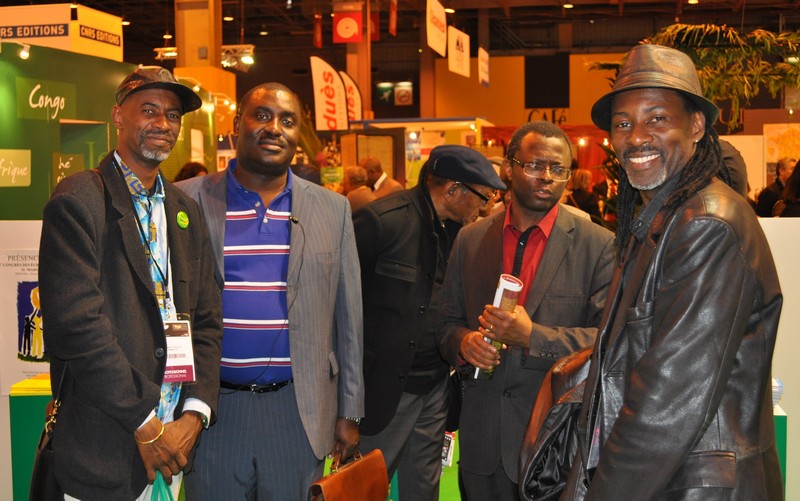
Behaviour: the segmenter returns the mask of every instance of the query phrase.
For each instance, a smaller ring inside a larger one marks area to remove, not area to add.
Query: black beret
[[[430,173],[436,176],[460,182],[487,186],[500,190],[507,190],[506,186],[495,171],[490,161],[482,154],[468,147],[459,145],[441,145],[436,147],[431,151],[428,162],[428,169]]]

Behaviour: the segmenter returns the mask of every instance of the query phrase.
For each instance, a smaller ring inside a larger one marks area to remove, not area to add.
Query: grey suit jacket
[[[298,222],[292,226],[287,284],[287,293],[292,369],[300,415],[310,443],[317,457],[321,459],[333,448],[335,423],[338,416],[362,417],[364,395],[362,370],[363,334],[360,271],[349,205],[344,197],[291,174],[292,178],[292,215]],[[216,278],[221,287],[224,283],[224,249],[227,177],[226,171],[184,181],[176,185],[198,202],[205,215],[216,263]]]
[[[76,173],[60,183],[45,207],[40,249],[39,283],[46,343],[50,354],[53,393],[57,393],[66,361],[67,371],[60,395],[62,402],[54,435],[56,475],[63,490],[81,500],[108,499],[135,499],[148,482],[133,434],[158,404],[166,360],[166,340],[147,260],[140,239],[136,215],[127,186],[116,171],[108,155],[97,170]],[[172,290],[177,313],[190,313],[197,382],[183,386],[177,416],[185,398],[198,398],[211,406],[213,420],[217,406],[222,319],[219,290],[212,278],[213,265],[206,227],[197,204],[170,184],[165,182],[165,207],[170,254]],[[181,229],[175,218],[180,211],[188,215],[189,225]]]
[[[525,304],[525,309],[534,322],[528,354],[519,346],[501,353],[501,362],[490,381],[479,381],[467,377],[459,427],[460,467],[471,473],[488,475],[494,472],[501,457],[508,477],[517,482],[520,448],[538,391],[546,373],[557,359],[593,343],[613,270],[614,258],[613,233],[566,210],[561,206]],[[442,355],[454,365],[459,363],[458,354],[463,336],[478,328],[478,317],[492,301],[502,267],[502,234],[505,212],[501,212],[463,228],[456,239],[446,275],[440,308],[442,323],[439,342]]]

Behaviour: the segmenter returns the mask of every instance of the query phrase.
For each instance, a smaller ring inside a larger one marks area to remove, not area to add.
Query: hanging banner
[[[478,51],[478,61],[479,83],[485,87],[489,87],[490,76],[489,71],[489,54],[486,50],[479,46]]]
[[[339,71],[339,74],[344,84],[347,100],[347,112],[349,121],[361,121],[363,117],[363,111],[362,98],[359,87],[345,71]]]
[[[370,41],[379,41],[380,37],[380,15],[379,11],[374,10],[370,12],[369,20],[370,36]]]
[[[466,77],[470,77],[470,37],[465,33],[449,25],[448,30],[447,44],[448,52],[448,69],[452,72]]]
[[[323,44],[322,25],[322,16],[319,14],[315,14],[313,22],[313,43],[314,47],[318,48],[322,48]]]
[[[389,34],[395,37],[397,36],[397,25],[398,7],[397,0],[390,0],[389,5],[389,13],[388,30]]]
[[[123,36],[121,18],[107,13],[80,5],[71,8],[69,3],[59,3],[48,5],[31,5],[0,7],[0,39],[14,39],[37,46],[49,47],[114,60],[119,62],[123,61]]]
[[[310,60],[314,93],[314,99],[316,130],[345,130],[349,129],[347,102],[345,87],[343,82],[336,70],[325,61],[317,56],[311,56]]]
[[[438,53],[443,57],[446,56],[447,44],[447,33],[446,14],[443,6],[436,0],[427,0],[426,17],[426,33],[427,43],[430,48]]]
[[[334,12],[333,21],[333,43],[358,43],[362,41],[363,24],[362,9],[362,2],[335,2],[333,5]]]

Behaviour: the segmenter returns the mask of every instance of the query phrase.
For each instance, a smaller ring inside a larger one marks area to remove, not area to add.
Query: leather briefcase
[[[350,501],[354,500],[363,501],[384,501],[388,494],[389,485],[387,472],[382,452],[377,449],[362,456],[357,450],[354,454],[354,460],[342,466],[332,465],[330,474],[313,483],[310,488],[311,501]]]

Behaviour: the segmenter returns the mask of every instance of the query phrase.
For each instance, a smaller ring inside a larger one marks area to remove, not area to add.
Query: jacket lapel
[[[287,304],[293,304],[297,293],[296,287],[298,280],[304,253],[307,252],[304,231],[298,231],[298,224],[291,224],[290,248],[295,249],[301,249],[305,252],[290,252],[289,257],[287,277]],[[309,203],[307,190],[308,186],[307,182],[296,176],[290,172],[289,175],[292,176],[292,215],[300,221],[306,220],[307,210],[307,204]]]
[[[168,242],[171,270],[171,276],[173,300],[178,313],[188,313],[190,307],[185,301],[188,296],[188,291],[187,287],[189,275],[188,264],[185,259],[172,259],[175,257],[192,255],[188,250],[190,233],[192,224],[200,224],[200,221],[189,221],[188,228],[182,228],[177,225],[177,214],[182,211],[186,213],[186,206],[180,201],[177,188],[165,182],[165,214],[167,226]]]
[[[118,224],[123,244],[123,249],[127,259],[135,273],[135,275],[150,292],[155,300],[155,293],[147,260],[137,225],[137,216],[133,206],[130,193],[125,183],[116,169],[112,160],[113,152],[104,159],[99,168],[105,184],[113,208],[119,215]]]
[[[499,263],[495,266],[481,266],[477,269],[473,270],[467,270],[468,273],[475,273],[477,277],[476,284],[488,291],[494,291],[502,271],[503,236],[502,232],[505,219],[505,211],[496,215],[490,227],[487,231],[487,237],[482,239],[478,253],[480,257],[480,262],[487,263]],[[494,292],[491,292],[490,298],[494,296]]]
[[[525,307],[531,317],[541,303],[544,297],[544,291],[548,290],[565,255],[573,239],[572,234],[575,225],[565,210],[560,208],[551,234],[548,240],[534,280],[535,287],[530,288]]]
[[[198,202],[205,216],[215,262],[215,269],[216,279],[221,288],[224,284],[224,245],[227,202],[227,171],[222,171],[204,177],[202,188],[198,191]]]

